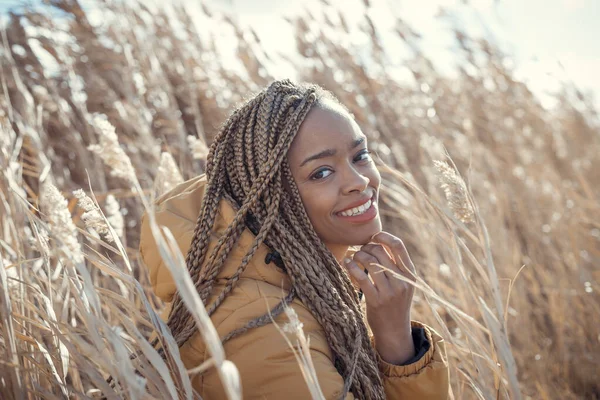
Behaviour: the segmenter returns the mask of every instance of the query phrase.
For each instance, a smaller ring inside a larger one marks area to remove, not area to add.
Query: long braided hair
[[[344,379],[343,399],[350,390],[357,399],[384,399],[383,384],[377,365],[375,352],[371,345],[356,292],[347,274],[340,267],[336,259],[317,235],[307,215],[287,160],[287,152],[303,121],[310,109],[324,99],[337,101],[331,93],[314,84],[294,84],[288,79],[274,82],[232,113],[214,140],[209,150],[206,167],[207,185],[190,248],[186,258],[187,267],[209,315],[213,314],[235,286],[259,246],[263,243],[275,251],[292,283],[292,291],[270,312],[276,315],[282,312],[284,305],[297,296],[316,318],[323,328],[335,358],[335,367]],[[254,232],[254,241],[235,273],[220,293],[213,293],[213,284],[227,257],[246,227]],[[196,326],[181,298],[176,294],[167,323],[178,345],[183,345],[196,331]],[[236,211],[235,217],[211,254],[207,254],[210,233],[217,213],[219,202],[223,199],[229,201]],[[267,313],[226,336],[223,342],[252,328],[270,323],[270,319]]]

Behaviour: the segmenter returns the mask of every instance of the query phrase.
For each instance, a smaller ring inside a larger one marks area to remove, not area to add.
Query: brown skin
[[[395,278],[394,274],[413,280],[415,268],[401,240],[387,232],[383,232],[378,210],[375,219],[360,223],[348,221],[336,215],[340,211],[346,209],[355,201],[370,198],[374,193],[376,205],[381,177],[367,150],[367,141],[359,126],[343,108],[326,99],[311,110],[303,122],[288,152],[288,161],[307,213],[317,233],[331,252],[357,282],[365,295],[367,308],[367,319],[375,339],[376,348],[383,360],[392,364],[401,364],[414,356],[415,352],[411,334],[410,313],[414,289],[412,284]],[[311,156],[327,149],[336,150],[336,154],[310,161],[301,167],[302,162]],[[362,245],[359,251],[355,253],[352,260],[342,260],[349,248],[354,245]],[[352,144],[359,138],[364,138],[364,142],[351,149]],[[363,268],[369,269],[370,277],[364,272]]]

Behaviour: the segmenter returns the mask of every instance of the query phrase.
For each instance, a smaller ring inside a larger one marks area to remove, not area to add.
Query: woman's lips
[[[378,211],[376,201],[376,196],[371,197],[371,206],[366,211],[361,214],[353,216],[345,216],[338,213],[335,214],[336,216],[345,220],[349,222],[358,223],[366,222],[374,219],[377,215]]]
[[[369,200],[373,202],[376,197],[376,193],[375,189],[370,197],[360,201],[352,203],[352,204],[348,206],[344,209],[336,212],[337,213],[335,214],[344,212],[361,206],[367,203]]]

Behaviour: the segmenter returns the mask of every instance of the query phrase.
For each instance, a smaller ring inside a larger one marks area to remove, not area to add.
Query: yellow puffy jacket
[[[281,334],[272,323],[249,331],[224,343],[225,356],[236,365],[240,373],[244,399],[310,399],[309,390],[293,353]],[[221,338],[255,318],[263,315],[283,298],[291,288],[290,279],[272,263],[264,263],[269,248],[263,244],[259,248],[236,286],[210,318]],[[413,320],[413,327],[420,327],[427,349],[421,357],[407,365],[398,366],[387,363],[378,357],[378,361],[388,399],[447,399],[449,395],[449,372],[444,341],[433,329]],[[178,242],[184,258],[189,249],[206,185],[206,175],[202,174],[177,186],[157,199],[156,216],[158,224],[169,228]],[[338,398],[343,386],[343,379],[334,366],[332,353],[321,326],[301,301],[297,298],[290,304],[298,315],[306,336],[310,338],[310,351],[321,389],[326,399]],[[140,255],[147,268],[155,294],[168,303],[172,301],[176,288],[168,268],[164,265],[153,238],[146,214],[141,222]],[[215,282],[214,293],[219,293],[237,268],[252,242],[254,235],[246,228]],[[192,377],[193,388],[205,399],[226,399],[217,371],[211,370]],[[210,357],[198,332],[179,349],[185,368],[198,366]],[[226,200],[222,200],[213,228],[208,254],[212,251],[221,235],[234,218],[234,210]],[[284,314],[274,319],[280,327],[288,321]],[[346,399],[355,398],[350,393]],[[169,308],[167,304],[165,319]]]

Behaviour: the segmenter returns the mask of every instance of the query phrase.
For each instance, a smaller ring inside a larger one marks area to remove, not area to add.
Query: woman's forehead
[[[315,108],[309,112],[295,138],[288,152],[290,164],[297,167],[302,163],[305,158],[323,150],[334,150],[341,149],[345,154],[346,148],[359,139],[365,137],[356,123],[343,108]]]
[[[350,141],[357,136],[362,136],[360,129],[356,123],[346,111],[342,107],[335,104],[314,107],[308,114],[301,125],[296,137],[298,142],[307,145],[313,145],[327,139],[334,141],[343,139]],[[319,139],[319,142],[314,141]]]

